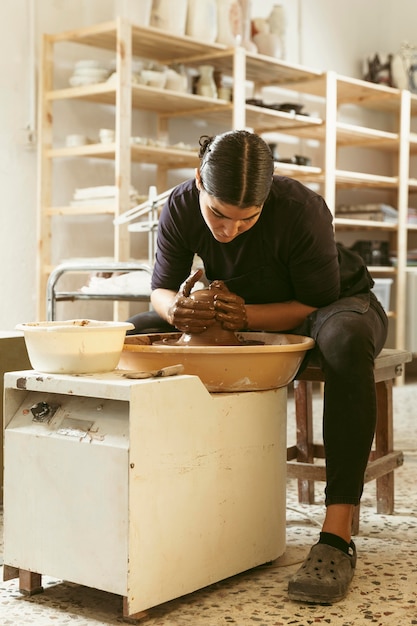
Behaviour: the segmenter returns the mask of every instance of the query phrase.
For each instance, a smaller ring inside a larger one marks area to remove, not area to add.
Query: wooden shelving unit
[[[193,168],[198,164],[197,153],[168,146],[162,148],[132,144],[132,111],[136,109],[154,113],[157,117],[158,134],[162,138],[169,139],[168,127],[170,120],[196,117],[233,128],[259,126],[262,132],[280,129],[287,131],[302,129],[312,137],[323,124],[323,120],[245,105],[244,91],[245,80],[256,80],[258,84],[282,84],[315,81],[321,76],[320,72],[289,64],[269,57],[247,53],[243,48],[227,48],[220,44],[204,44],[189,37],[178,37],[154,28],[136,26],[119,18],[115,21],[52,35],[44,35],[43,43],[40,85],[38,240],[38,317],[43,318],[46,285],[49,273],[61,260],[52,258],[51,241],[51,219],[57,216],[107,215],[115,220],[130,208],[129,190],[131,181],[131,167],[134,162],[157,165],[155,184],[160,191],[166,188],[167,173],[170,169]],[[135,84],[131,82],[132,62],[136,56],[170,65],[178,62],[194,68],[203,63],[209,63],[226,75],[232,76],[234,87],[233,102]],[[114,162],[114,175],[117,193],[114,205],[54,206],[52,200],[53,162],[69,159],[99,159]],[[64,147],[54,144],[54,107],[60,102],[86,102],[114,107],[116,138],[113,144],[90,144],[77,147]],[[113,52],[117,60],[117,80],[80,87],[54,88],[54,60],[56,47],[61,44],[68,44]],[[130,260],[130,237],[125,224],[114,226],[114,262],[121,262]],[[321,168],[289,168],[289,172],[299,171],[309,175],[320,175]],[[115,312],[115,317],[125,317],[126,308],[121,304]]]
[[[116,220],[130,208],[129,197],[132,163],[144,163],[157,165],[155,181],[158,190],[166,189],[167,171],[178,168],[194,168],[198,164],[197,153],[168,146],[163,148],[131,144],[133,110],[152,112],[157,118],[158,136],[169,141],[169,124],[172,120],[198,118],[233,128],[250,128],[259,133],[281,133],[305,141],[313,140],[322,147],[323,161],[313,166],[299,166],[288,163],[277,163],[277,172],[291,176],[305,183],[318,185],[330,209],[335,212],[339,192],[362,193],[367,190],[386,193],[398,209],[398,224],[365,220],[350,220],[335,216],[336,235],[356,231],[367,239],[375,234],[386,236],[397,253],[397,266],[372,268],[372,273],[395,278],[396,301],[391,314],[395,319],[395,348],[405,348],[405,318],[407,255],[408,238],[417,232],[417,227],[406,225],[410,194],[417,194],[417,178],[411,177],[409,169],[410,154],[417,154],[417,132],[411,132],[410,121],[417,113],[417,97],[407,92],[339,75],[333,72],[321,72],[265,56],[251,53],[242,48],[227,48],[220,44],[205,44],[188,37],[178,37],[151,27],[139,27],[121,19],[115,21],[44,37],[40,81],[40,105],[38,235],[38,316],[44,315],[45,290],[48,274],[60,260],[51,258],[51,218],[60,216],[103,213]],[[68,158],[99,159],[113,162],[117,195],[113,206],[52,206],[51,193],[54,162]],[[180,63],[193,68],[208,62],[233,81],[233,102],[133,84],[130,78],[135,56],[166,64]],[[77,147],[61,147],[54,142],[54,106],[63,101],[88,103],[113,107],[116,136],[114,144],[94,144]],[[117,80],[111,83],[101,83],[80,87],[54,88],[54,49],[59,44],[73,44],[113,52],[117,60]],[[286,92],[286,99],[317,101],[323,111],[319,114],[301,115],[245,103],[245,83],[252,80],[257,93],[267,86]],[[338,164],[344,148],[374,151],[392,155],[391,172],[349,171]],[[345,106],[385,115],[390,122],[383,128],[362,125],[343,116]],[[130,261],[130,238],[126,224],[114,226],[114,262]],[[115,312],[116,317],[124,314],[122,308]]]

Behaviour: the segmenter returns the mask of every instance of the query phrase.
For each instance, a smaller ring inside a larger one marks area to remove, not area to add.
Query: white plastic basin
[[[77,319],[75,320],[23,323],[16,326],[17,330],[23,331],[30,362],[34,370],[47,373],[60,373],[71,374],[94,373],[112,371],[118,364],[123,347],[126,331],[133,328],[132,324],[125,322],[103,321]]]

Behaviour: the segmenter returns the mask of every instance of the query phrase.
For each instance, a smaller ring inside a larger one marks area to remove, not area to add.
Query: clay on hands
[[[243,299],[236,295],[231,293],[222,281],[217,280],[212,282],[207,289],[198,290],[188,294],[186,303],[188,308],[193,300],[195,313],[190,313],[187,307],[187,313],[181,321],[186,323],[183,334],[178,341],[179,344],[196,345],[239,345],[240,341],[233,331],[247,327],[246,313]],[[207,324],[207,317],[200,316],[203,311],[209,311],[212,316]],[[182,293],[186,293],[190,282],[196,284],[188,279],[188,287],[181,288]],[[184,302],[180,299],[180,305]]]
[[[224,329],[235,331],[246,329],[248,324],[245,303],[244,299],[230,291],[222,281],[213,281],[210,286],[216,290],[214,297],[214,305],[216,313],[216,320],[219,321]]]
[[[213,298],[196,298],[194,294],[204,290],[200,290],[191,295],[191,290],[204,272],[200,269],[195,272],[187,278],[181,286],[177,294],[173,303],[168,312],[168,317],[169,323],[173,325],[181,331],[192,334],[198,334],[203,332],[216,323]]]

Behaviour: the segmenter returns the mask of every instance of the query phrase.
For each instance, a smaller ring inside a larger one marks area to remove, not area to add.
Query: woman
[[[373,364],[386,339],[387,319],[384,310],[371,291],[373,282],[361,258],[335,242],[331,214],[322,198],[295,180],[273,175],[274,165],[270,149],[261,137],[246,131],[232,131],[217,136],[200,138],[200,165],[194,178],[175,188],[162,211],[159,224],[156,260],[153,273],[151,302],[157,315],[157,329],[175,328],[183,332],[201,332],[217,319],[228,329],[283,332],[310,335],[317,343],[305,360],[315,359],[325,374],[323,430],[326,458],[326,514],[319,540],[312,548],[304,564],[290,580],[288,590],[290,599],[320,603],[333,603],[346,595],[356,564],[356,548],[350,537],[353,512],[362,495],[364,475],[375,429],[376,405]],[[214,308],[200,308],[188,295],[202,271],[190,275],[195,254],[201,257],[207,280],[222,280],[229,289],[217,297]],[[136,324],[135,332],[148,332],[141,315],[129,320]]]

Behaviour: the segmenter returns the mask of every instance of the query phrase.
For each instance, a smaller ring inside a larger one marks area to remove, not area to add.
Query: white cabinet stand
[[[42,574],[122,595],[126,617],[274,559],[285,551],[286,404],[287,389],[229,394],[210,394],[197,376],[182,376],[160,379],[128,380],[119,372],[88,376],[43,375],[31,370],[5,374],[4,578],[20,577],[21,592],[32,593],[42,590]]]

